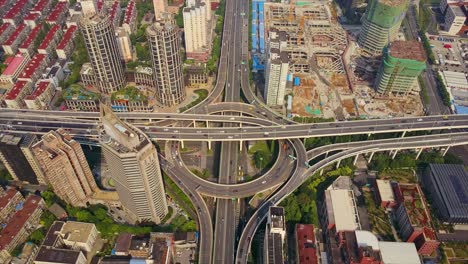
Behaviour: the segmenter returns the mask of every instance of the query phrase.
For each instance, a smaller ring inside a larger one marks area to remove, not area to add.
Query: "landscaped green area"
[[[199,177],[204,179],[208,179],[211,175],[209,170],[205,168],[201,171],[200,171],[196,169],[191,169],[191,172],[198,176]]]
[[[389,221],[388,216],[385,211],[381,206],[376,204],[374,195],[370,190],[366,188],[363,192],[364,200],[365,198],[366,207],[368,214],[371,230],[373,233],[378,235],[384,239],[382,240],[389,241],[395,241],[395,239],[392,232],[391,225]]]
[[[194,210],[193,204],[192,204],[190,200],[180,188],[164,173],[163,172],[163,177],[166,188],[166,189],[169,188],[168,194],[175,200],[184,203],[184,205],[193,210]]]
[[[84,63],[89,62],[89,58],[88,58],[84,40],[81,34],[77,34],[74,40],[75,49],[72,55],[72,59],[73,63],[68,66],[71,71],[71,73],[64,83],[63,83],[62,87],[67,87],[80,81],[80,72],[81,68]]]
[[[82,86],[78,84],[72,84],[68,86],[68,88],[63,91],[62,97],[69,100],[73,99],[84,100],[99,100],[100,96],[99,94],[91,92],[87,90]]]
[[[270,167],[274,162],[274,158],[276,157],[275,153],[275,149],[277,145],[275,142],[271,141],[257,141],[253,146],[249,148],[248,153],[248,154],[252,155],[253,161],[253,165],[258,169],[263,170]]]
[[[416,173],[415,170],[411,169],[386,169],[388,170],[381,171],[378,175],[380,179],[385,179],[392,180],[396,181],[400,183],[417,183]]]
[[[139,102],[148,100],[147,99],[147,97],[140,92],[140,90],[133,86],[128,86],[124,88],[111,94],[111,100],[114,101],[124,100],[131,101],[137,101]]]
[[[207,69],[210,74],[218,72],[217,71],[218,67],[218,63],[221,53],[221,41],[224,21],[225,7],[225,0],[221,0],[217,9],[215,13],[217,16],[217,20],[215,30],[216,36],[214,37],[212,49],[211,56],[207,63]]]
[[[165,224],[172,216],[174,212],[173,208],[169,206],[168,208],[168,212],[166,216],[161,220],[161,224]]]
[[[403,168],[410,169],[425,169],[430,163],[443,164],[441,163],[452,164],[463,164],[463,161],[457,157],[448,153],[444,158],[439,151],[429,151],[427,152],[422,152],[418,160],[416,160],[417,153],[413,152],[404,152],[396,155],[395,159],[392,160],[392,157],[386,153],[379,153],[375,154],[369,166],[370,169],[381,172],[381,173],[392,169],[399,169]]]
[[[204,89],[198,89],[194,91],[198,96],[198,98],[189,104],[185,106],[180,108],[179,111],[181,113],[186,111],[196,105],[203,101],[208,95],[208,90]]]

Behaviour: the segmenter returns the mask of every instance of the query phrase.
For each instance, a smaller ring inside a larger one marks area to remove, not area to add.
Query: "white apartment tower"
[[[131,42],[130,37],[128,33],[123,27],[119,27],[117,30],[117,41],[120,52],[121,59],[126,62],[130,62],[133,58],[132,53],[133,55],[133,51]]]
[[[163,14],[167,12],[167,8],[168,4],[167,0],[153,0],[154,11],[155,15],[155,19],[158,20],[162,18]]]
[[[92,67],[95,80],[94,79],[94,84],[102,93],[109,94],[119,90],[126,85],[124,67],[121,61],[119,49],[116,38],[113,24],[106,14],[92,14],[83,17],[79,24],[80,30],[83,36],[87,51]]]
[[[264,95],[267,105],[271,106],[278,105],[283,105],[289,66],[289,58],[287,52],[274,48],[271,48],[265,71],[265,88]]]
[[[193,6],[185,7],[183,10],[184,32],[185,34],[185,48],[187,54],[202,50],[202,49],[207,47],[207,22],[208,20],[206,4],[200,1],[196,1]]]
[[[149,138],[140,130],[119,120],[109,107],[105,105],[101,105],[101,121],[105,133],[101,137],[101,144],[103,153],[110,170],[112,176],[124,210],[127,214],[129,223],[146,222],[153,222],[157,224],[165,217],[168,212],[168,208],[156,149]]]
[[[174,20],[170,14],[167,13],[163,15],[163,19],[159,20],[152,25],[146,28],[146,32],[152,60],[153,68],[153,74],[155,82],[155,97],[162,105],[169,106],[173,106],[182,102],[186,98],[186,93],[184,85],[183,68],[182,60],[180,54],[180,43],[179,32]]]

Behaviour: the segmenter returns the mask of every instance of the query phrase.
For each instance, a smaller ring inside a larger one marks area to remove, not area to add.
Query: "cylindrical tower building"
[[[358,41],[359,46],[367,53],[371,55],[377,55],[381,54],[384,47],[396,38],[397,34],[408,9],[409,0],[370,0],[365,13],[362,18],[362,29]]]
[[[93,71],[95,81],[94,82],[101,92],[107,94],[117,91],[126,85],[124,67],[120,58],[120,53],[116,38],[112,21],[104,14],[92,14],[82,18],[80,22],[80,30],[83,36],[87,51]]]
[[[412,91],[415,86],[416,88],[417,78],[426,67],[426,58],[424,49],[421,43],[416,41],[394,41],[387,47],[384,50],[383,60],[375,83],[375,87],[378,93],[383,94],[398,94],[405,95]]]
[[[173,19],[169,14],[165,14],[165,18],[156,22],[145,30],[146,32],[152,60],[155,85],[155,97],[162,105],[169,106],[177,105],[185,99],[186,95],[184,84],[182,60],[180,54],[180,41],[178,29]]]

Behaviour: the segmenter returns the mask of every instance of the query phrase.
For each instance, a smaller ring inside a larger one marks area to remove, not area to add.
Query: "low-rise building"
[[[45,204],[41,197],[34,195],[29,195],[23,205],[10,219],[3,230],[0,233],[0,252],[0,256],[6,256],[10,253],[18,246],[25,241],[26,238],[36,229],[40,219]]]
[[[35,110],[44,110],[49,109],[49,106],[52,99],[55,93],[55,85],[51,82],[47,80],[43,80],[36,83],[36,87],[35,89],[30,95],[26,96],[24,100],[26,104],[27,108]]]
[[[30,242],[26,242],[24,245],[20,254],[12,259],[11,264],[32,264],[35,257],[39,249],[34,243]]]
[[[35,42],[38,36],[42,29],[42,25],[40,24],[39,24],[31,30],[31,31],[24,42],[19,46],[19,52],[24,53],[25,53],[30,57],[32,57],[35,53],[34,48]]]
[[[89,111],[94,112],[99,111],[99,95],[95,93],[86,90],[82,88],[75,87],[71,87],[66,89],[63,93],[63,98],[65,101],[66,105],[69,110],[78,111]]]
[[[74,47],[73,39],[74,39],[77,30],[77,26],[75,25],[71,25],[64,34],[62,39],[59,43],[56,48],[56,52],[59,59],[67,60],[71,55],[73,51]]]
[[[392,183],[388,180],[378,180],[380,179],[376,180],[377,190],[376,194],[378,203],[380,203],[381,207],[391,210],[397,206],[397,202],[394,194],[393,189]]]
[[[116,32],[117,36],[117,43],[120,51],[121,59],[126,62],[133,60],[133,50],[131,42],[129,33],[122,27],[119,27]]]
[[[61,26],[55,23],[47,33],[41,44],[39,45],[38,49],[38,53],[41,54],[45,54],[50,55],[51,53],[55,53],[54,51],[57,45],[63,34],[62,29],[61,31]]]
[[[45,20],[45,22],[52,25],[57,24],[62,24],[65,20],[68,10],[68,2],[65,2],[59,1],[51,12],[47,17]]]
[[[24,69],[29,62],[30,61],[30,57],[26,54],[16,54],[11,61],[9,61],[8,65],[0,76],[0,83],[9,83],[14,84],[17,80],[17,79],[20,74]]]
[[[16,0],[18,1],[14,1],[14,4],[3,17],[2,19],[4,23],[9,23],[18,26],[23,23],[22,22],[22,18],[25,13],[30,7],[32,2],[28,0]]]
[[[28,35],[30,31],[30,27],[25,24],[21,23],[23,24],[18,25],[14,32],[10,35],[8,39],[4,42],[2,46],[5,53],[5,54],[10,55],[15,55],[17,52],[20,45],[21,45]]]
[[[8,190],[3,193],[0,197],[0,224],[4,224],[7,223],[17,210],[17,209],[21,208],[22,204],[24,203],[24,199],[20,192],[17,190],[13,188],[9,188]]]
[[[432,255],[433,253],[438,247],[440,243],[437,239],[432,226],[430,215],[426,207],[422,193],[419,186],[416,184],[399,184],[398,189],[400,199],[399,205],[395,211],[395,218],[398,224],[399,230],[402,240],[415,243],[417,249],[419,254],[427,256]]]
[[[463,12],[464,7],[456,5],[449,5],[447,9],[446,10],[444,19],[445,19],[443,26],[444,29],[446,34],[451,35],[457,35],[461,32],[460,31],[465,24],[466,19],[466,15],[464,11]]]
[[[154,81],[153,72],[151,67],[147,67],[137,66],[134,73],[135,80],[134,80],[137,85],[141,85],[152,86],[154,85]]]
[[[442,221],[454,224],[468,224],[468,196],[466,195],[468,192],[468,174],[463,165],[447,164],[430,164],[426,170],[422,178],[423,187],[431,194],[432,206],[436,209],[438,216]]]
[[[62,264],[64,263],[69,264],[86,264],[87,260],[84,254],[79,250],[74,250],[58,248],[54,248],[46,247],[42,246],[39,250],[35,259],[34,260],[34,264],[55,264],[53,263]]]
[[[24,98],[32,92],[32,83],[28,81],[24,81],[20,80],[15,83],[15,84],[12,89],[8,92],[4,98],[4,100],[8,108],[19,109],[27,107],[24,101]]]
[[[24,23],[29,26],[29,27],[34,28],[39,25],[41,19],[41,15],[37,13],[35,13],[29,12],[23,19]]]
[[[39,0],[33,8],[32,7],[31,13],[36,13],[40,15],[42,16],[40,17],[44,17],[49,13],[50,9],[51,8],[49,8],[52,2],[51,0]]]
[[[284,249],[284,245],[286,236],[286,227],[284,211],[284,207],[273,207],[272,205],[269,209],[267,224],[265,232],[264,249],[264,263],[284,263],[285,259]]]
[[[80,73],[81,80],[84,84],[86,86],[94,86],[96,82],[96,76],[94,73],[94,71],[90,63],[84,63],[81,68]]]
[[[23,72],[18,76],[18,80],[21,81],[28,81],[33,83],[40,79],[42,75],[47,67],[49,62],[49,57],[45,54],[37,54],[32,57],[31,61],[27,64]]]
[[[72,221],[67,221],[69,222],[65,222],[61,230],[60,231],[60,235],[66,247],[76,250],[80,250],[88,252],[91,252],[94,245],[98,237],[98,233],[97,229],[95,225],[91,223],[76,222]]]
[[[318,264],[318,254],[319,252],[315,237],[314,226],[310,224],[296,224],[295,237],[296,235],[296,244],[297,258],[296,260],[298,264]]]
[[[12,24],[8,23],[5,23],[0,26],[0,45],[3,45],[4,42],[8,40],[8,39],[15,30],[15,28]]]
[[[186,70],[186,83],[188,86],[197,87],[203,86],[207,84],[208,82],[208,75],[205,67],[204,66],[200,66],[192,65],[193,66],[186,67],[185,72]]]
[[[136,25],[137,11],[134,0],[130,0],[127,5],[126,10],[125,12],[122,26],[128,34],[131,34],[136,31]]]

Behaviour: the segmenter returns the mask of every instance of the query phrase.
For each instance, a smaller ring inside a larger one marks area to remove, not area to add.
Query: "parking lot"
[[[466,72],[468,71],[468,40],[451,37],[446,37],[440,36],[432,35],[428,37],[436,60],[435,68],[443,71]]]

